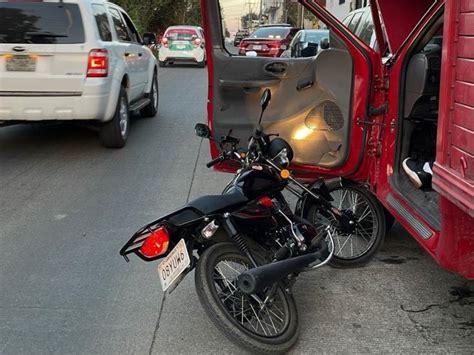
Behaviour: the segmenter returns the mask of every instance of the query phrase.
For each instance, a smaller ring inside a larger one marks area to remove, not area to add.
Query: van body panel
[[[434,169],[434,187],[441,195],[470,216],[474,218],[474,40],[474,5],[467,1],[448,1],[446,5],[444,35],[444,42],[441,77],[441,82],[446,84],[441,86],[438,135],[437,158]]]
[[[376,24],[375,29],[379,28],[376,22],[380,22],[382,25],[379,29],[384,32],[390,53],[394,54],[398,51],[425,14],[428,12],[429,8],[439,1],[435,0],[399,0],[395,1],[391,0],[371,0],[372,9],[377,9],[372,11],[373,16],[379,19],[373,22]],[[379,39],[383,37],[379,35],[377,37],[378,43],[382,43]],[[382,45],[381,49],[384,49]]]

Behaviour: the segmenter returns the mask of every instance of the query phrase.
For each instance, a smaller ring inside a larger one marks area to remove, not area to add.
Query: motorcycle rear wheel
[[[240,292],[236,285],[237,275],[246,270],[251,264],[247,257],[243,255],[233,243],[219,243],[206,250],[201,256],[197,264],[195,275],[196,290],[200,301],[210,319],[230,340],[243,348],[255,353],[270,354],[285,353],[293,346],[299,336],[299,325],[297,309],[293,296],[278,285],[277,289],[271,303],[262,309],[260,306],[264,296],[259,301]]]

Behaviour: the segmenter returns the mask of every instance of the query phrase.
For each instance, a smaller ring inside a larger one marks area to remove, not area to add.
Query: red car
[[[257,56],[270,57],[280,57],[281,55],[287,48],[294,36],[298,31],[298,29],[287,25],[265,25],[267,26],[262,26],[254,32],[247,38],[243,39],[240,43],[239,52],[240,55],[247,55],[246,52],[256,52]]]

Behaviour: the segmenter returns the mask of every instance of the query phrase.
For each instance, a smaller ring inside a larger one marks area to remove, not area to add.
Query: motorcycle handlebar
[[[206,164],[207,168],[210,168],[219,163],[225,160],[225,158],[221,155],[219,155],[219,156],[208,163]]]

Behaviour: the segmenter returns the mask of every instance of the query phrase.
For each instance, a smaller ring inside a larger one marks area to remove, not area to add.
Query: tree
[[[202,21],[200,5],[200,0],[114,0],[114,2],[123,7],[129,14],[141,33],[145,31],[157,33],[165,31],[168,26],[175,25],[193,25],[200,26]]]

